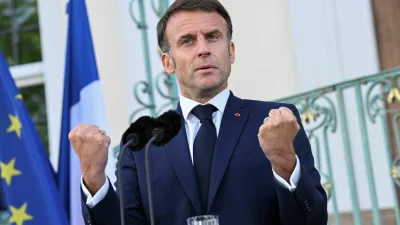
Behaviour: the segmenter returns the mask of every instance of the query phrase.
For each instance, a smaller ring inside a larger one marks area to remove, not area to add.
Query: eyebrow
[[[195,35],[191,33],[186,33],[188,34],[184,34],[178,37],[177,41],[178,45],[181,41],[181,40],[186,39],[195,39]],[[215,34],[221,34],[221,35],[223,34],[222,31],[217,28],[215,28],[210,31],[206,33],[206,35]]]
[[[222,36],[223,32],[217,28],[214,28],[216,29],[212,29],[209,33],[208,31],[207,35],[212,34],[221,34]]]
[[[194,39],[195,37],[195,35],[190,33],[186,34],[185,34],[178,37],[177,41],[178,45],[183,39]]]

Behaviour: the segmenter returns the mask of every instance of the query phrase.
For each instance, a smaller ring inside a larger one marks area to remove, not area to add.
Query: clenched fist
[[[260,127],[258,136],[260,145],[267,158],[269,159],[275,172],[288,182],[296,164],[296,157],[293,144],[294,139],[300,128],[296,118],[290,109],[281,106],[279,109],[274,109],[270,110],[269,115],[264,121],[263,125]]]
[[[90,192],[94,194],[103,186],[106,180],[105,170],[107,162],[108,156],[108,150],[110,142],[110,139],[98,126],[86,124],[81,124],[76,127],[70,131],[69,135],[69,139],[71,143],[73,148],[80,160],[80,166],[84,181],[85,185]]]

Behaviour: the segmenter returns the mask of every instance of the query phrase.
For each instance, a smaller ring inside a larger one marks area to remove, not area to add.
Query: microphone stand
[[[152,131],[152,138],[148,142],[146,146],[145,153],[145,161],[146,175],[148,195],[149,207],[151,225],[154,225],[154,213],[152,200],[151,177],[150,172],[149,153],[149,149],[151,144],[155,141],[161,141],[164,137],[163,129],[157,128]],[[139,144],[139,137],[135,134],[129,134],[128,137],[129,141],[123,146],[118,156],[117,170],[118,178],[118,189],[120,194],[119,201],[120,205],[120,209],[121,225],[125,225],[124,208],[123,200],[124,200],[122,181],[121,166],[121,162],[122,156],[125,150],[129,146],[134,146]]]
[[[135,134],[131,134],[127,136],[129,140],[125,145],[124,144],[118,156],[117,170],[118,178],[118,187],[119,193],[120,213],[121,225],[125,225],[124,209],[123,198],[124,200],[122,181],[121,166],[121,162],[122,156],[126,148],[131,145],[135,146],[135,145],[139,144],[139,137]]]
[[[163,139],[164,138],[164,134],[162,129],[158,128],[155,128],[152,133],[152,137],[153,136],[149,141],[146,146],[145,153],[145,164],[146,172],[147,188],[149,205],[149,209],[150,219],[151,225],[154,225],[154,214],[152,198],[151,178],[150,170],[149,153],[149,148],[151,144],[155,141],[159,141]]]

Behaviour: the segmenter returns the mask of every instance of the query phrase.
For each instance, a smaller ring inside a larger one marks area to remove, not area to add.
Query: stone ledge
[[[381,209],[381,224],[386,225],[396,225],[396,220],[395,216],[394,209]],[[340,214],[341,220],[341,225],[353,225],[353,214],[350,212],[345,212],[347,213],[342,213]],[[373,225],[373,221],[372,212],[370,211],[362,211],[361,214],[363,222],[362,224],[365,225]],[[335,220],[334,215],[329,215],[329,224],[331,225],[335,225]]]

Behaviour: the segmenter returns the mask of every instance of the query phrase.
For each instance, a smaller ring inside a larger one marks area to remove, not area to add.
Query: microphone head
[[[155,127],[156,124],[155,119],[149,116],[145,116],[141,117],[133,123],[130,124],[130,127],[126,130],[122,136],[122,144],[125,145],[128,141],[132,140],[132,141],[129,145],[129,149],[133,151],[137,151],[143,148],[146,143],[151,136],[151,132]]]
[[[155,128],[152,132],[152,136],[157,136],[155,140],[153,141],[158,142],[159,142],[163,140],[164,138],[164,129],[162,128],[156,127],[158,128]]]
[[[179,130],[181,129],[182,123],[182,118],[180,114],[179,114],[174,110],[170,110],[160,115],[156,120],[157,125],[156,126],[157,128],[153,130],[153,136],[157,134],[158,136],[154,142],[154,145],[159,146],[165,145],[167,143],[178,134]]]
[[[132,133],[128,135],[127,138],[127,142],[131,141],[130,145],[128,146],[132,147],[136,146],[140,144],[140,138],[138,134],[136,133]]]

